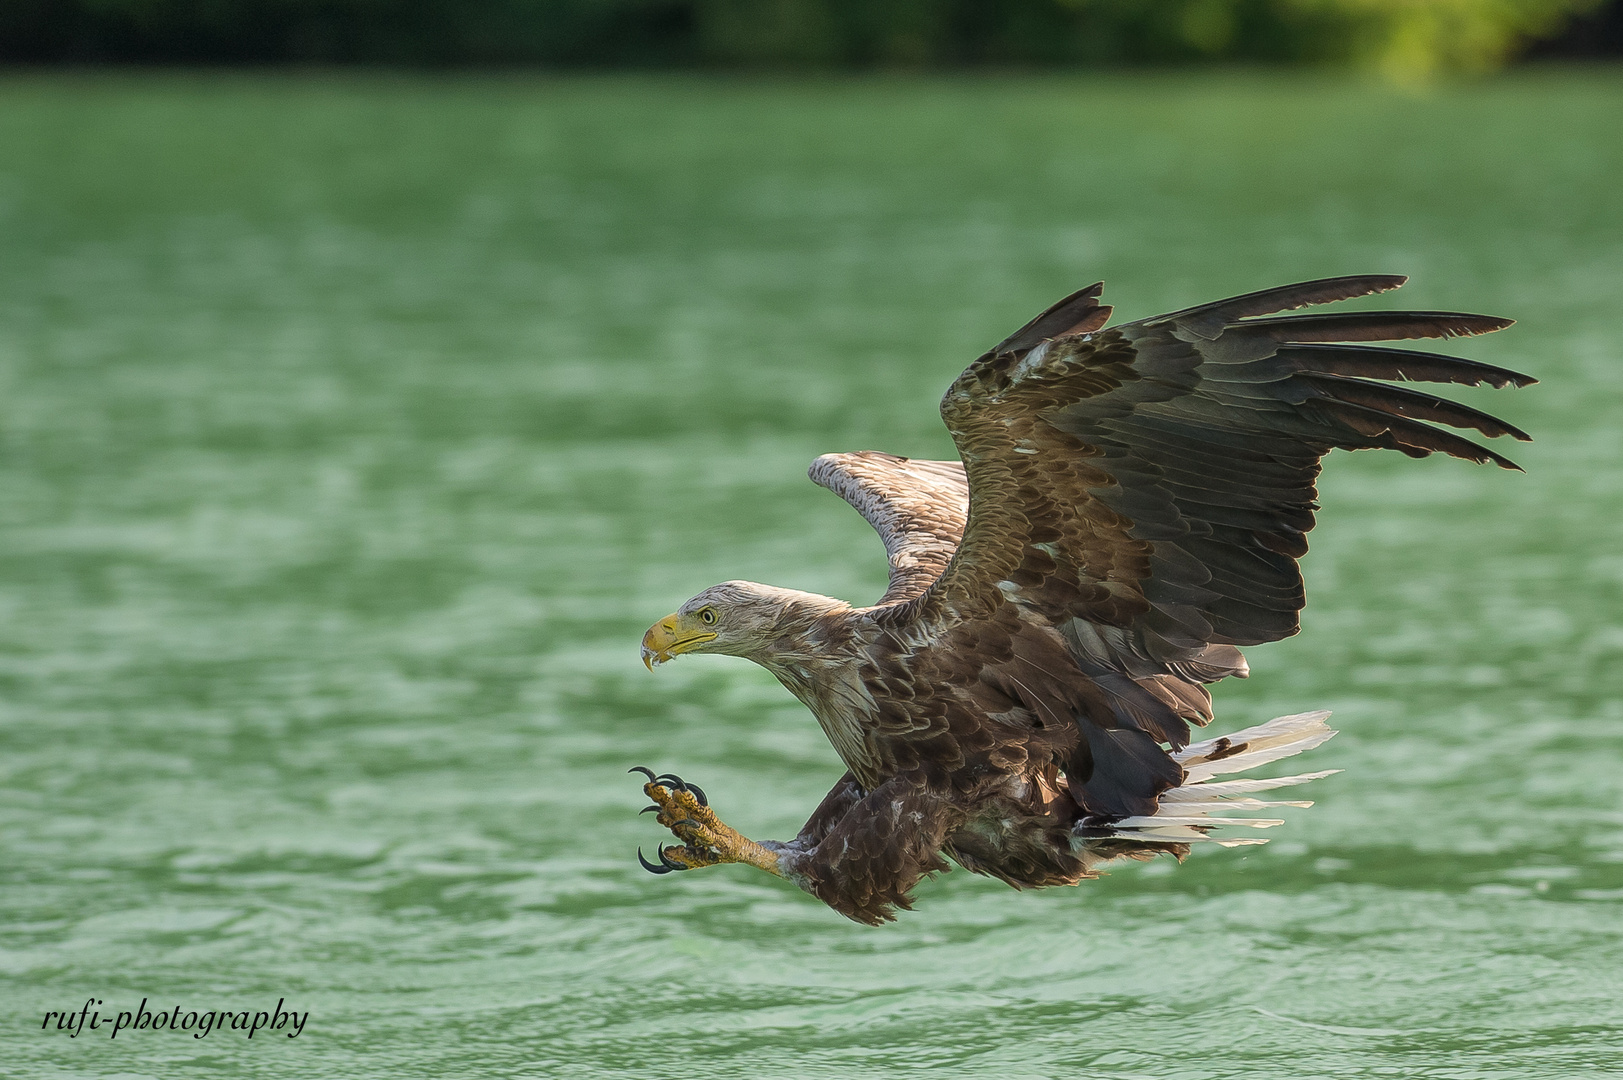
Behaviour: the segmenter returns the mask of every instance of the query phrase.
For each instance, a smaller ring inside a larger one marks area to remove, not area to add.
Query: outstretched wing
[[[910,600],[924,593],[948,565],[960,541],[968,515],[969,486],[961,462],[916,460],[869,451],[825,455],[813,461],[808,474],[813,481],[835,492],[857,509],[880,535],[890,560],[890,583],[879,604]]]
[[[1436,396],[1375,379],[1523,386],[1535,380],[1511,371],[1437,354],[1350,343],[1481,334],[1511,325],[1505,318],[1436,312],[1367,312],[1258,317],[1397,288],[1406,278],[1359,275],[1266,290],[1104,330],[1098,285],[1073,295],[975,362],[948,390],[941,410],[966,465],[972,508],[961,547],[918,611],[972,619],[1009,600],[1040,613],[1064,629],[1083,665],[1142,677],[1168,673],[1197,683],[1244,669],[1234,646],[1272,641],[1295,633],[1304,597],[1297,561],[1313,523],[1319,460],[1331,449],[1392,448],[1417,457],[1434,452],[1516,468],[1497,453],[1426,422],[1474,429],[1487,436],[1529,437],[1504,421]]]

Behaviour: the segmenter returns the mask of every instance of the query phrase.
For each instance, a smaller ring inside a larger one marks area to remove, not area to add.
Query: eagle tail
[[[1155,814],[1121,819],[1106,826],[1079,828],[1079,835],[1108,858],[1135,852],[1123,849],[1123,841],[1176,847],[1195,842],[1212,842],[1224,847],[1267,843],[1266,839],[1212,834],[1222,825],[1261,829],[1283,824],[1283,819],[1223,816],[1281,806],[1308,807],[1311,801],[1266,801],[1250,797],[1255,792],[1296,785],[1341,771],[1328,770],[1276,778],[1213,780],[1219,776],[1246,771],[1317,747],[1336,734],[1325,722],[1331,713],[1326,710],[1280,717],[1261,725],[1226,736],[1195,743],[1170,755],[1184,768],[1183,784],[1161,794]]]

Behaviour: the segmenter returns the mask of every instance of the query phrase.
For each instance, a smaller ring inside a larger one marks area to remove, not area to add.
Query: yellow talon
[[[778,855],[721,822],[712,809],[689,791],[670,788],[653,780],[644,786],[645,794],[661,808],[656,819],[684,843],[682,847],[670,846],[661,849],[661,860],[681,864],[688,869],[727,863],[744,863],[781,877]]]

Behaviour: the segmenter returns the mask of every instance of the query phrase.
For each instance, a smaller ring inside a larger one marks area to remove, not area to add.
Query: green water
[[[1534,74],[1416,97],[1339,82],[1257,77],[836,82],[21,76],[0,80],[0,1072],[23,1077],[1154,1077],[1586,1077],[1623,1073],[1623,163],[1623,73]],[[1521,475],[1391,454],[1336,455],[1328,465],[1302,635],[1252,652],[1253,679],[1218,687],[1219,729],[1326,706],[1343,734],[1303,761],[1339,770],[1265,847],[1126,869],[1080,888],[1024,893],[958,871],[928,884],[898,925],[869,930],[742,866],[655,879],[632,856],[658,838],[629,765],[675,770],[705,786],[724,818],[757,837],[790,835],[842,769],[814,723],[764,672],[728,658],[688,657],[650,676],[637,659],[641,630],[699,588],[735,576],[869,600],[883,588],[883,552],[857,516],[802,476],[811,457],[834,449],[948,455],[934,402],[965,361],[1058,295],[1100,278],[1128,318],[1289,280],[1371,270],[1413,274],[1404,303],[1516,316],[1518,327],[1457,351],[1536,374],[1538,388],[1462,393],[1536,434]],[[129,1009],[157,1008],[309,1011],[301,1036],[40,1031],[46,1010]]]

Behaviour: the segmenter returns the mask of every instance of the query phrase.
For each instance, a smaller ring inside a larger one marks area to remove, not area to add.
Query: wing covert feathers
[[[948,564],[961,538],[968,511],[968,483],[961,463],[903,458],[872,451],[823,455],[813,462],[807,474],[814,482],[834,492],[859,511],[881,537],[890,560],[890,583],[880,605],[914,598],[924,592]]]

